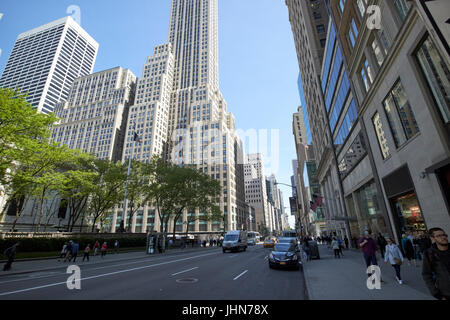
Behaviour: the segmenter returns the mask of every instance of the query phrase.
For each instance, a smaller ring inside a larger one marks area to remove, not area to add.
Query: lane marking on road
[[[145,266],[129,269],[114,272],[83,278],[79,280],[80,282],[84,280],[88,280],[113,275],[128,272],[149,268],[172,263],[189,260],[210,255],[217,254],[217,252],[213,253],[210,253],[182,259],[179,259],[171,261]],[[25,289],[13,291],[0,293],[0,296],[2,296],[14,294],[24,292],[41,289],[49,287],[56,286],[64,284],[67,284],[67,280],[63,282],[59,282],[41,286],[33,287]]]
[[[175,273],[170,276],[173,276],[183,273],[193,270],[197,269],[200,267],[196,267],[189,269]]]
[[[246,270],[239,275],[232,280],[234,280],[238,279],[240,277],[249,271],[247,270]]]
[[[230,256],[229,258],[233,258],[237,255],[232,255],[234,256]]]
[[[268,256],[265,256],[264,260],[267,260],[268,258]]]

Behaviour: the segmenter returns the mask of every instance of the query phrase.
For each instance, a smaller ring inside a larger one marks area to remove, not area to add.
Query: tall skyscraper
[[[245,205],[243,164],[244,160],[242,144],[235,131],[234,116],[228,112],[226,103],[219,89],[218,60],[218,0],[172,0],[169,27],[168,43],[155,48],[154,55],[149,58],[143,70],[143,76],[138,85],[135,105],[130,109],[123,160],[132,157],[141,161],[147,161],[154,155],[160,155],[178,165],[193,164],[201,171],[220,181],[223,191],[220,200],[220,207],[225,216],[223,221],[204,222],[198,219],[189,227],[190,231],[215,231],[245,228],[247,220],[248,210]],[[147,207],[138,212],[130,223],[132,231],[137,232],[159,228],[159,217],[152,208]],[[196,209],[195,212],[184,212],[182,219],[176,222],[170,221],[170,228],[180,232],[184,230],[188,214],[198,216],[204,214]],[[132,136],[134,129],[144,142],[140,144],[133,142]],[[119,226],[119,218],[113,225]]]
[[[56,103],[67,100],[72,83],[76,78],[90,74],[93,70],[99,45],[93,38],[70,17],[66,17],[23,33],[19,35],[0,79],[0,87],[17,88],[28,93],[28,100],[32,106],[36,108],[38,112],[49,113],[53,112]]]

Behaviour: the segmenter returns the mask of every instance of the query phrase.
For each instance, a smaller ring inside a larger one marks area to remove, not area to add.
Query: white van
[[[245,231],[235,230],[233,231],[228,231],[225,236],[224,239],[222,246],[222,247],[224,254],[226,250],[233,251],[245,251],[247,248],[247,232]]]

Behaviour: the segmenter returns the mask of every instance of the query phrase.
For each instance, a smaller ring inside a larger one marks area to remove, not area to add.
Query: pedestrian
[[[97,240],[94,245],[94,256],[96,256],[98,252],[98,250],[100,246],[99,242]]]
[[[426,250],[432,246],[431,240],[430,239],[427,234],[423,231],[422,231],[417,241],[419,249],[419,254],[423,257],[425,253]]]
[[[305,254],[307,262],[308,261],[312,260],[311,259],[311,249],[309,245],[309,241],[307,241],[306,239],[303,241],[302,248]]]
[[[114,250],[115,254],[117,254],[119,249],[119,242],[117,239],[114,244]]]
[[[342,253],[343,244],[341,239],[340,236],[337,238],[337,241],[338,243],[340,256],[344,257],[343,256],[343,251]]]
[[[363,253],[364,258],[367,268],[371,265],[377,265],[377,261],[376,256],[377,247],[375,241],[371,236],[371,235],[370,231],[365,231],[363,237],[359,240],[358,244],[360,249]],[[368,273],[368,277],[372,276],[370,275],[372,274]]]
[[[207,239],[203,240],[203,247],[206,247],[206,240]]]
[[[72,254],[70,259],[69,260],[70,263],[73,257],[73,262],[76,262],[77,254],[78,254],[79,244],[77,242],[73,242],[72,247]]]
[[[102,258],[106,255],[107,251],[107,244],[105,241],[101,247],[101,256]]]
[[[349,246],[349,240],[345,234],[344,239],[344,241],[346,249],[348,250]]]
[[[191,244],[193,249],[194,248],[195,242],[195,241],[193,238]]]
[[[214,237],[213,242],[213,246],[216,246],[216,239]]]
[[[209,245],[211,248],[213,244],[213,240],[211,237],[209,240]]]
[[[390,261],[389,262],[395,270],[396,274],[396,279],[399,284],[402,284],[402,281],[400,271],[400,267],[404,260],[403,256],[400,249],[399,248],[393,241],[391,237],[388,237],[386,242],[387,244],[385,247],[384,262]]]
[[[64,244],[60,254],[58,261],[66,256],[67,252],[67,242],[65,243]]]
[[[64,261],[65,263],[68,259],[70,261],[72,257],[73,243],[73,242],[74,241],[70,240],[67,245],[66,250],[66,255]]]
[[[383,259],[384,259],[385,250],[387,243],[387,242],[383,235],[379,231],[377,238],[377,243],[380,249],[380,252]]]
[[[173,240],[171,239],[169,239],[168,244],[168,249],[171,249],[173,242]]]
[[[430,228],[429,234],[433,242],[432,246],[425,251],[422,268],[422,275],[424,280],[432,295],[439,300],[450,300],[450,253],[448,243],[448,235],[440,228]]]
[[[416,266],[417,266],[416,261],[414,255],[414,251],[413,244],[410,239],[405,235],[407,234],[402,234],[401,244],[402,248],[404,254],[408,260],[408,264],[410,267],[411,263],[411,260],[413,260],[413,264]]]
[[[333,237],[333,239],[331,243],[332,248],[334,251],[334,257],[336,258],[340,258],[340,249],[338,240],[335,238],[337,237]]]
[[[91,249],[90,248],[90,244],[88,244],[84,250],[83,262],[84,262],[86,258],[87,260],[88,262],[89,260],[89,254]]]
[[[20,242],[17,242],[17,243],[13,245],[5,250],[4,254],[7,258],[8,259],[5,265],[4,266],[3,271],[9,271],[11,268],[17,251],[17,247],[20,245]]]

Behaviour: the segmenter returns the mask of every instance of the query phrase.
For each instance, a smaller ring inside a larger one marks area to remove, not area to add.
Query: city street
[[[305,285],[302,271],[269,269],[267,259],[270,249],[265,249],[260,245],[249,247],[246,252],[230,253],[223,253],[221,248],[182,253],[165,256],[150,256],[144,259],[133,259],[117,262],[107,262],[93,265],[81,264],[81,289],[68,290],[66,283],[70,275],[65,273],[68,264],[59,270],[55,270],[18,275],[4,276],[0,278],[0,300],[21,299],[29,300],[40,299],[64,299],[107,300],[111,299],[180,300],[305,300]]]

